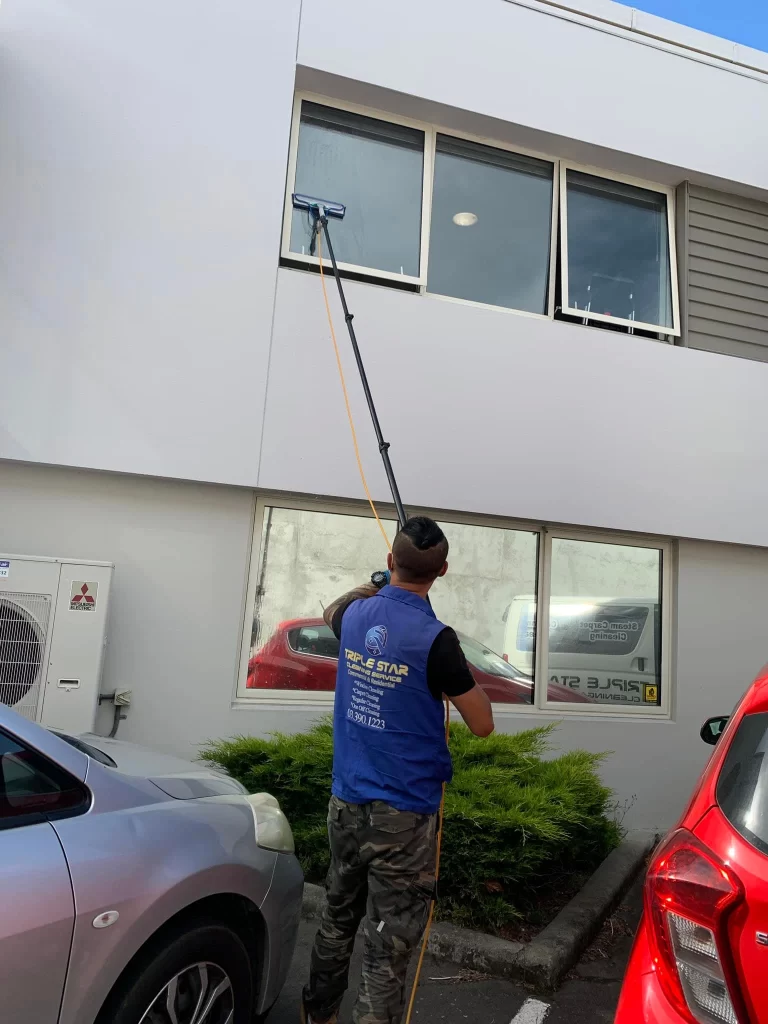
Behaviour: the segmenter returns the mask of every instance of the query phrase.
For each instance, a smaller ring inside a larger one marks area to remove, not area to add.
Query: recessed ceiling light
[[[454,215],[452,219],[455,224],[459,226],[472,226],[477,223],[478,219],[476,214],[469,212],[459,212]]]

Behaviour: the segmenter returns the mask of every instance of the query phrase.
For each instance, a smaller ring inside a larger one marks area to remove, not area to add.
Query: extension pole
[[[391,491],[400,528],[406,524],[406,516],[389,456],[390,443],[384,440],[382,432],[353,326],[353,315],[348,308],[336,259],[328,227],[328,218],[321,204],[317,209],[316,218],[323,231],[328,250],[337,287],[356,362],[372,421],[389,486]]]

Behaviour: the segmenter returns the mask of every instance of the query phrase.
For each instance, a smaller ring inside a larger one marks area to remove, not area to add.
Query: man
[[[380,589],[369,583],[336,600],[325,612],[325,620],[341,641],[335,700],[333,781],[328,823],[331,856],[327,904],[312,952],[310,979],[303,996],[302,1019],[306,1024],[335,1024],[348,980],[349,963],[358,926],[365,915],[363,975],[353,1016],[354,1024],[399,1024],[404,1010],[406,973],[410,955],[422,935],[434,890],[437,819],[443,784],[451,779],[452,767],[445,737],[443,693],[450,699],[474,734],[487,737],[494,729],[491,705],[485,693],[475,684],[454,631],[437,620],[427,599],[430,587],[447,572],[448,543],[440,527],[430,518],[412,517],[397,535],[387,561],[391,582]]]

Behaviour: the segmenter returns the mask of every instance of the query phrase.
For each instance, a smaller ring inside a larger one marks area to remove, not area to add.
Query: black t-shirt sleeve
[[[449,698],[460,696],[470,691],[475,685],[475,681],[471,673],[454,629],[447,627],[442,630],[433,643],[428,656],[427,667],[427,680],[430,691],[436,699],[441,700],[444,693]]]

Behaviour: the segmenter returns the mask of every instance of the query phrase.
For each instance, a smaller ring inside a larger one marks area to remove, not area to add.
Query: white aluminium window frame
[[[317,267],[319,258],[290,251],[292,201],[296,174],[302,100],[418,130],[424,134],[421,224],[419,275],[415,277],[344,262],[337,263],[340,269],[368,277],[415,285],[421,293],[437,299],[539,319],[552,319],[555,313],[558,216],[560,197],[558,169],[559,160],[551,155],[514,145],[491,138],[402,117],[377,109],[343,101],[311,92],[300,92],[295,95],[292,119],[280,258]],[[428,287],[428,268],[435,159],[438,134],[547,162],[553,165],[547,309],[544,314],[484,303],[430,291]]]
[[[669,718],[671,714],[671,683],[672,547],[670,541],[615,533],[610,531],[565,529],[544,526],[539,561],[540,568],[538,580],[536,624],[535,681],[534,690],[536,706],[562,714],[561,708],[569,706],[548,700],[549,674],[549,656],[548,641],[549,635],[552,547],[553,540],[574,540],[586,543],[644,548],[660,552],[661,648],[661,673],[659,681],[661,703],[657,706],[606,701],[592,705],[574,705],[577,714],[617,714],[657,718]]]
[[[459,524],[530,532],[538,535],[537,558],[537,595],[534,704],[493,704],[496,718],[546,714],[559,719],[588,716],[655,719],[670,719],[672,705],[672,673],[672,544],[668,540],[596,530],[563,529],[525,521],[451,513],[450,521]],[[548,653],[551,552],[553,538],[647,548],[661,552],[661,706],[604,702],[592,704],[552,702],[548,700]],[[268,690],[247,690],[246,685],[256,593],[261,570],[264,516],[269,507],[372,518],[370,506],[351,502],[313,501],[275,494],[260,496],[256,502],[250,566],[243,615],[242,641],[232,708],[285,707],[318,707],[327,711],[333,707],[334,693],[330,691]],[[384,522],[391,521],[394,533],[396,514],[387,506],[379,506],[378,510]],[[444,521],[444,516],[432,510],[413,509],[414,514],[422,512]]]
[[[422,193],[419,269],[419,276],[414,276],[338,261],[338,269],[380,279],[420,286],[425,285],[429,232],[429,213],[431,209],[432,162],[434,151],[434,141],[431,128],[425,124],[358,105],[307,92],[302,92],[295,95],[292,120],[282,237],[281,258],[318,267],[320,262],[319,257],[290,251],[290,243],[292,216],[292,199],[296,175],[302,101],[313,102],[327,107],[404,126],[424,133],[425,141],[423,152]],[[319,198],[343,202],[343,197],[324,196]],[[328,263],[328,256],[324,254],[324,263]]]
[[[590,322],[598,322],[649,331],[670,337],[681,336],[676,244],[675,189],[628,176],[611,173],[601,169],[564,161],[560,161],[560,242],[559,246],[561,258],[561,308],[563,313]],[[568,306],[569,288],[567,171],[574,171],[611,181],[630,185],[662,195],[666,198],[668,257],[672,303],[673,326],[667,326],[610,316]]]
[[[528,157],[552,164],[553,170],[549,254],[549,265],[547,281],[547,310],[543,314],[508,306],[501,306],[449,295],[430,290],[428,280],[428,260],[430,239],[428,233],[425,242],[427,248],[424,267],[424,282],[421,291],[433,298],[542,320],[553,319],[556,306],[556,278],[558,235],[558,214],[560,198],[559,179],[559,160],[553,156],[490,138],[434,125],[430,127],[431,135],[430,144],[432,148],[430,163],[431,170],[429,224],[431,229],[432,196],[434,187],[434,174],[437,155],[437,136],[441,135],[494,149]]]
[[[294,97],[280,255],[283,260],[318,267],[319,257],[290,251],[292,196],[295,182],[302,102],[306,101],[422,131],[424,136],[419,270],[417,277],[340,261],[338,265],[341,270],[380,280],[409,284],[432,298],[539,319],[553,319],[557,309],[589,324],[603,323],[651,332],[670,339],[681,335],[676,242],[675,189],[657,183],[559,159],[551,154],[531,150],[502,141],[404,117],[382,110],[311,92],[297,92]],[[428,268],[436,144],[438,134],[545,161],[553,164],[552,203],[547,311],[540,313],[489,304],[430,291],[428,285]],[[672,303],[672,327],[609,316],[568,306],[568,237],[567,174],[570,170],[637,187],[665,196],[666,201],[668,256]],[[556,275],[558,254],[560,258],[561,276],[560,296],[556,294]],[[343,197],[323,197],[343,201]]]

